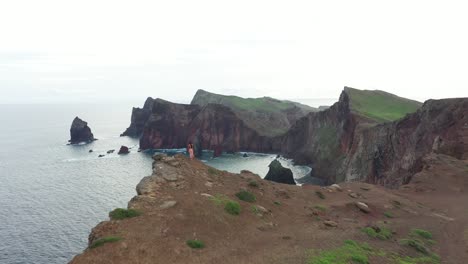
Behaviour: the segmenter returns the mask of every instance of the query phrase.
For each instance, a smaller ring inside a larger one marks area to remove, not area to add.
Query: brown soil
[[[360,242],[367,242],[371,247],[405,256],[415,256],[419,254],[412,248],[400,245],[397,241],[407,237],[412,228],[419,228],[432,232],[435,243],[431,250],[441,256],[442,263],[459,264],[468,263],[468,162],[441,155],[432,155],[426,158],[423,171],[414,176],[411,184],[403,186],[397,191],[363,183],[348,183],[340,184],[342,191],[312,186],[293,186],[269,182],[249,172],[238,174],[216,171],[197,160],[192,161],[182,156],[171,158],[165,157],[155,163],[155,175],[143,179],[136,189],[140,193],[129,203],[129,207],[141,210],[144,214],[133,218],[101,222],[90,235],[90,243],[101,237],[119,236],[122,240],[85,251],[71,260],[72,264],[87,263],[221,263],[225,264],[262,263],[306,263],[311,254],[311,249],[331,249],[341,246],[345,240],[350,239]],[[223,205],[217,204],[210,198],[201,194],[223,195],[241,204],[241,215],[231,215],[226,212]],[[361,231],[364,226],[385,225],[395,232],[390,240],[373,239]],[[234,195],[243,188],[256,195],[256,201],[252,203],[241,201]],[[206,244],[204,249],[192,249],[185,244],[188,239],[200,239]],[[374,255],[369,258],[370,263],[399,263],[389,258]],[[367,214],[361,211],[353,204],[358,201],[366,203],[372,211]],[[253,205],[265,207],[270,212],[255,212]],[[173,207],[160,208],[166,201],[177,201]],[[337,227],[330,227],[323,224],[327,219],[338,223]],[[316,193],[318,190],[326,196],[321,200]],[[395,218],[386,218],[384,212],[390,212]],[[250,186],[249,181],[257,181],[258,187]],[[351,198],[350,192],[356,193],[358,198]],[[326,207],[325,211],[318,209],[318,205]]]

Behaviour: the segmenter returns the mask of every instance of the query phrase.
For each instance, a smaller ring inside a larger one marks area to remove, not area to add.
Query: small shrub
[[[322,205],[315,205],[314,208],[321,211],[326,211],[326,207]]]
[[[225,208],[224,206],[225,211],[232,215],[239,215],[241,210],[240,204],[237,202],[236,201],[228,200],[225,204]]]
[[[274,203],[275,205],[280,206],[281,204],[282,203],[278,201],[274,201]]]
[[[391,238],[392,237],[392,233],[391,230],[385,227],[367,227],[363,229],[363,232],[367,234],[367,235],[371,237],[376,238],[383,240],[387,240]]]
[[[251,208],[253,213],[255,214],[259,214],[260,212],[260,211],[257,206],[253,205]]]
[[[250,181],[248,185],[251,187],[256,188],[260,187],[259,186],[258,182],[253,180],[251,181]]]
[[[236,192],[236,197],[241,200],[243,201],[250,202],[254,202],[256,201],[256,197],[251,193],[247,191],[244,190],[237,193]]]
[[[201,249],[205,247],[205,245],[203,241],[194,239],[195,240],[187,240],[186,243],[190,248],[197,249]]]
[[[117,208],[115,209],[109,213],[109,217],[113,220],[120,220],[122,219],[135,217],[141,215],[141,211],[140,213],[139,211],[132,209]]]
[[[119,237],[110,236],[108,237],[101,238],[93,242],[93,243],[88,247],[92,249],[103,245],[106,243],[110,243],[119,241],[123,238]]]
[[[390,212],[384,212],[384,216],[386,216],[388,218],[394,218],[393,214]]]
[[[209,167],[208,169],[208,173],[212,175],[214,175],[218,174],[218,170],[212,167]]]
[[[321,199],[325,199],[325,195],[320,191],[317,191],[315,192],[317,196]]]
[[[307,264],[346,264],[350,263],[363,264],[368,264],[369,262],[368,257],[373,254],[371,248],[366,244],[360,244],[354,241],[350,240],[346,240],[342,246],[337,248],[326,250],[314,251],[316,254],[308,259]]]
[[[409,246],[424,254],[428,255],[430,252],[428,248],[426,247],[422,241],[415,239],[402,239],[401,241],[400,239],[400,244],[404,245]]]
[[[431,232],[421,229],[412,229],[411,234],[419,236],[426,239],[432,239],[432,237],[433,237]]]

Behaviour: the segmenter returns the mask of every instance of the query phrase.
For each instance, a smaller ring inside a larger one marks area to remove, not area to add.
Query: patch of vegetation
[[[225,207],[224,208],[226,212],[232,215],[239,215],[241,210],[240,204],[239,203],[235,201],[230,200],[225,203]]]
[[[212,167],[209,167],[208,169],[208,173],[211,175],[217,175],[219,171],[216,169]]]
[[[391,238],[392,237],[392,233],[390,229],[386,227],[367,227],[362,229],[362,231],[371,237],[376,238],[383,240],[387,240]]]
[[[243,201],[250,202],[254,202],[256,201],[256,197],[250,192],[243,190],[235,194],[237,198]]]
[[[253,213],[256,214],[261,214],[261,212],[257,206],[253,205],[252,206],[251,208]]]
[[[399,241],[401,245],[404,245],[409,246],[426,255],[430,254],[430,250],[425,246],[423,242],[417,239],[403,239]]]
[[[353,111],[378,122],[384,122],[397,120],[405,116],[406,114],[415,112],[422,104],[418,102],[404,98],[399,97],[382,91],[376,91],[360,90],[349,88],[345,88],[346,91],[350,98],[350,106]]]
[[[314,208],[320,211],[324,211],[322,212],[326,211],[326,207],[322,205],[315,205]]]
[[[109,217],[113,220],[122,220],[122,219],[135,217],[141,215],[141,212],[133,209],[115,208],[117,209],[115,209],[109,213]]]
[[[107,243],[111,243],[119,241],[123,238],[120,237],[110,236],[102,238],[101,238],[93,242],[89,247],[91,249],[99,247]]]
[[[411,235],[412,233],[413,235],[421,237],[425,239],[432,239],[432,237],[433,237],[431,232],[421,229],[412,229],[411,231]]]
[[[315,192],[317,196],[321,199],[325,199],[326,198],[324,194],[320,191],[317,191]]]
[[[260,187],[259,186],[258,182],[253,180],[252,180],[250,181],[249,181],[248,185],[251,187],[256,188]]]
[[[390,212],[384,212],[384,216],[386,216],[388,218],[394,218],[393,214]]]
[[[274,203],[275,205],[280,206],[281,204],[282,203],[278,201],[274,201]]]
[[[223,205],[226,212],[232,215],[239,215],[241,210],[241,207],[239,203],[235,201],[231,200],[225,196],[221,195],[217,195],[211,198],[211,200],[217,205]]]
[[[205,247],[205,246],[204,242],[200,240],[195,239],[193,240],[187,240],[186,243],[190,248],[197,249],[201,249]]]
[[[363,243],[361,244],[352,240],[346,240],[342,246],[334,249],[318,251],[318,254],[314,254],[315,256],[310,257],[307,262],[309,264],[347,264],[352,263],[365,264],[369,263],[368,257],[373,254],[371,248],[367,244]]]

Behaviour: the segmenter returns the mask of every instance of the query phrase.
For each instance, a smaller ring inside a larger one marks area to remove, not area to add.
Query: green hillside
[[[351,108],[355,112],[370,119],[380,122],[394,121],[403,117],[407,114],[414,112],[421,107],[422,103],[412,100],[400,97],[383,91],[375,90],[361,90],[345,87],[345,92],[349,95]]]
[[[202,90],[198,90],[191,103],[203,106],[209,104],[221,104],[228,107],[232,110],[250,127],[258,131],[261,135],[274,136],[285,133],[296,120],[310,112],[318,111],[317,109],[309,106],[294,102],[285,100],[278,100],[270,97],[254,98],[243,98],[236,96],[230,96],[215,94]]]

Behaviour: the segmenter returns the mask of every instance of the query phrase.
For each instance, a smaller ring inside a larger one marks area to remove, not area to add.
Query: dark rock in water
[[[128,154],[129,152],[129,151],[128,147],[124,146],[120,146],[122,147],[120,148],[118,153],[119,155],[122,154]]]
[[[294,185],[296,184],[294,180],[292,171],[288,168],[284,168],[279,161],[275,159],[270,163],[269,167],[269,171],[265,178],[267,180],[273,181],[275,182]]]
[[[281,155],[278,154],[276,158],[276,159],[281,158]]]
[[[114,152],[116,150],[111,149],[113,150],[109,150],[108,149],[107,154],[110,154]]]
[[[94,151],[91,149],[90,148],[89,153],[92,153]]]
[[[106,155],[101,154],[97,157],[101,158],[99,157],[104,157]]]
[[[249,157],[247,153],[244,153],[243,155],[244,159],[245,157]]]
[[[72,123],[70,130],[70,134],[71,138],[69,141],[71,144],[75,144],[84,142],[88,143],[94,141],[95,139],[91,131],[86,122],[77,117],[76,116]]]

